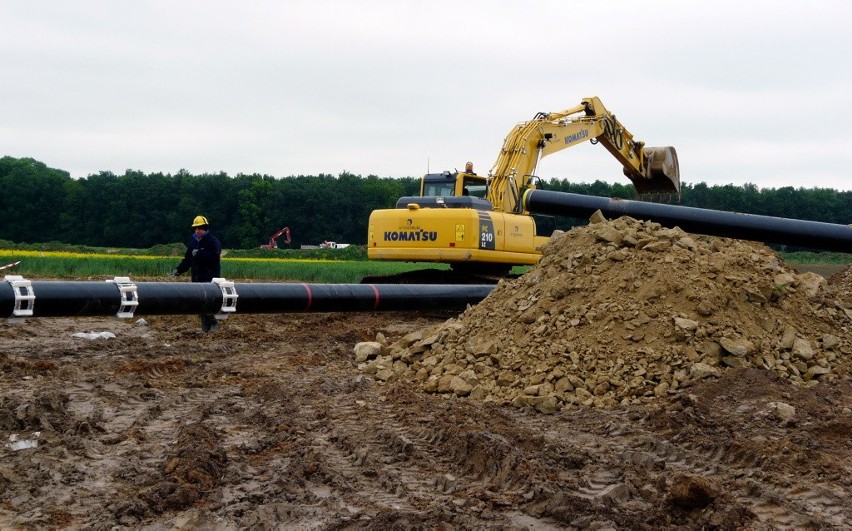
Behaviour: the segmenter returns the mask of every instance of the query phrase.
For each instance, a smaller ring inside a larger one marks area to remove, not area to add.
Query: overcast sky
[[[419,176],[427,171],[460,170],[469,159],[482,174],[492,166],[508,130],[540,111],[558,111],[578,104],[583,97],[598,96],[634,136],[650,146],[675,146],[684,183],[852,188],[852,3],[845,0],[585,1],[558,0],[494,1],[393,0],[361,1],[134,1],[0,0],[0,156],[31,157],[81,178],[103,170],[122,175],[127,169],[168,173],[259,173],[277,176],[351,173],[384,177]],[[585,144],[544,158],[536,171],[540,177],[628,183],[618,163],[600,146]]]

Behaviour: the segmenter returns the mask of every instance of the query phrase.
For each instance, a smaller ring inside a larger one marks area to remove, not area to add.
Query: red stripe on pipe
[[[305,312],[309,310],[312,304],[312,293],[311,289],[309,285],[305,283],[302,283],[302,286],[306,288],[307,294],[307,304],[305,308]]]
[[[380,299],[380,295],[379,291],[375,285],[371,284],[370,283],[370,287],[373,289],[375,296],[373,309],[375,310],[379,307]]]

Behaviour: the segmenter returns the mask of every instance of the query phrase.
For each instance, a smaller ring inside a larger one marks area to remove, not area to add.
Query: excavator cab
[[[485,198],[486,184],[486,180],[484,176],[480,176],[474,173],[464,172],[452,172],[446,171],[438,174],[426,174],[421,181],[421,191],[420,195],[423,197],[451,197],[472,196],[481,198]]]

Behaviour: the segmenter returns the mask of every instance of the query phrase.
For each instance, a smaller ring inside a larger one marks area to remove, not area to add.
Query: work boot
[[[218,323],[214,315],[201,315],[201,327],[203,332],[210,332],[215,331],[218,327]]]

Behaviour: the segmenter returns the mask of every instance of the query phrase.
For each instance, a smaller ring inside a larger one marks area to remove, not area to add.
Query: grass
[[[222,274],[226,278],[287,282],[337,283],[358,283],[364,276],[389,275],[424,268],[447,268],[441,264],[421,264],[369,261],[348,248],[340,250],[307,250],[303,252],[290,250],[260,251],[224,251],[222,261]],[[109,279],[119,275],[138,279],[166,279],[182,258],[183,252],[167,256],[149,254],[144,250],[82,249],[76,247],[71,250],[0,249],[0,266],[20,261],[19,265],[0,272],[4,275],[21,275],[28,278],[86,279]]]
[[[810,264],[833,264],[846,265],[852,263],[852,254],[835,252],[824,252],[820,253],[810,252],[793,252],[791,253],[781,253],[785,260],[789,265]]]

